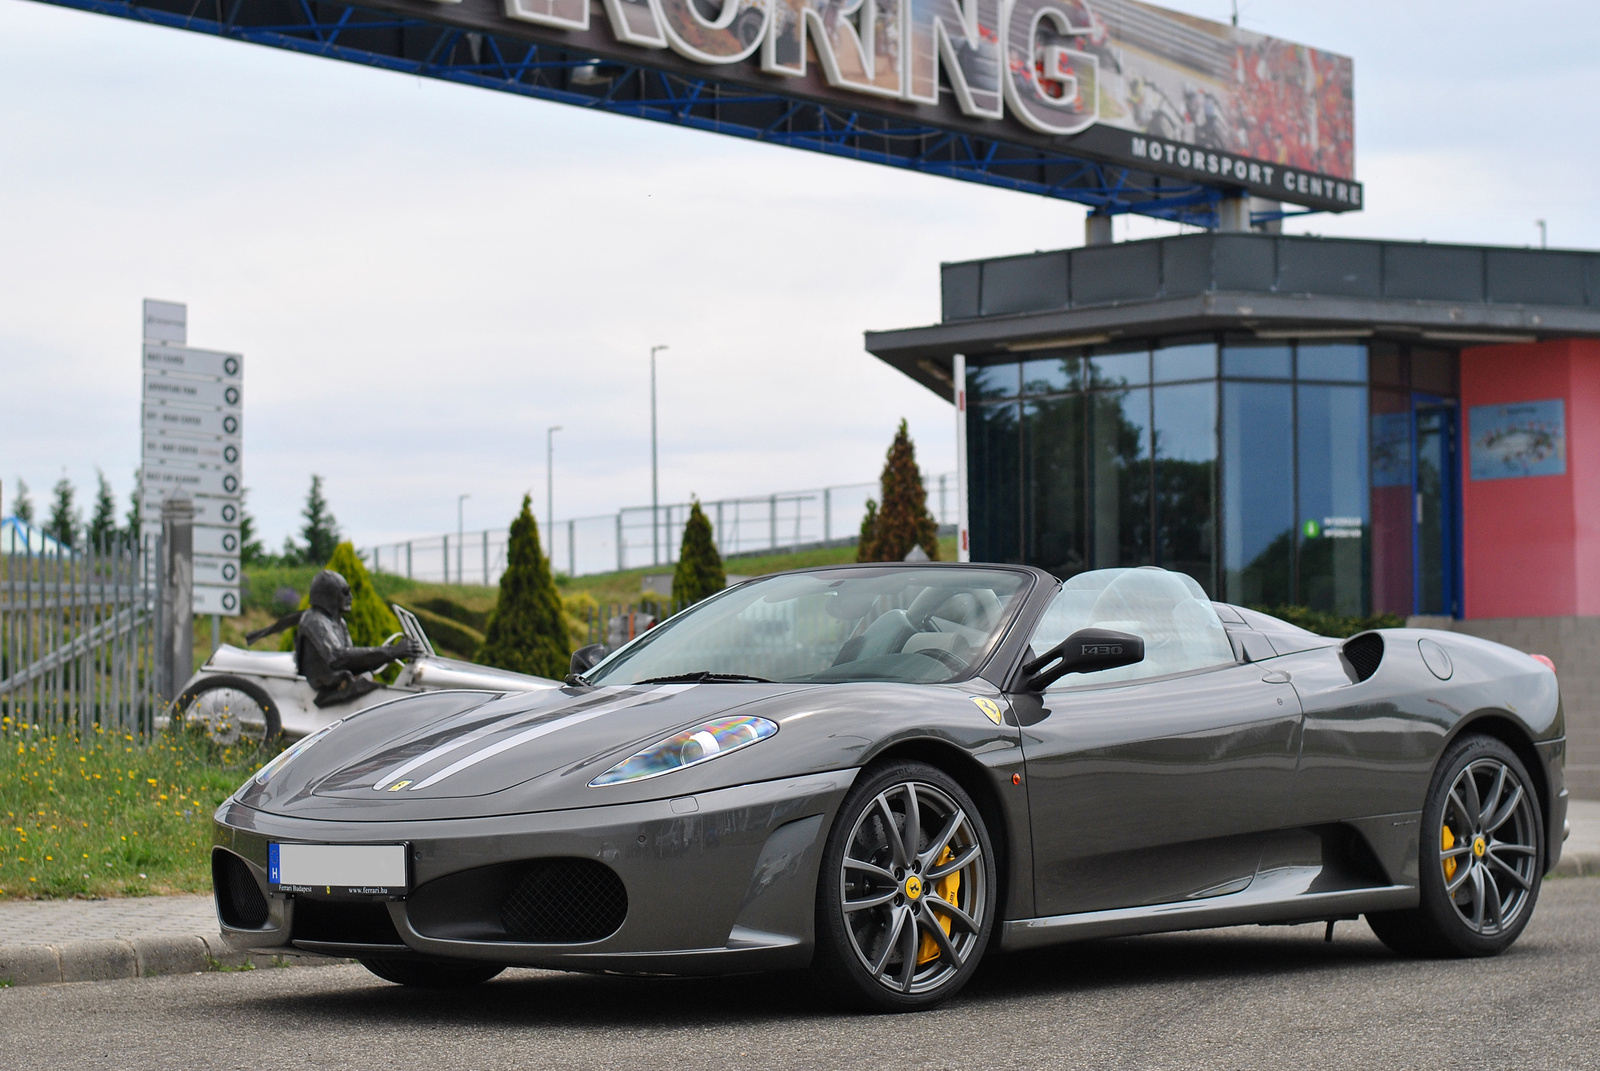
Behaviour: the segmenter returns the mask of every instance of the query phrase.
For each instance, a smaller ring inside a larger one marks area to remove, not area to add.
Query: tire
[[[501,973],[506,968],[500,964],[411,958],[360,958],[358,962],[375,975],[394,984],[431,989],[451,989],[472,987],[488,981]]]
[[[1440,759],[1422,814],[1420,856],[1420,904],[1413,910],[1367,914],[1368,923],[1383,943],[1402,955],[1432,957],[1496,956],[1514,943],[1532,915],[1541,886],[1546,852],[1541,804],[1528,771],[1509,747],[1495,738],[1473,734],[1457,739]]]
[[[824,850],[816,902],[816,947],[812,970],[824,991],[849,1006],[865,1011],[894,1012],[929,1010],[958,993],[974,973],[990,939],[997,907],[997,861],[988,831],[973,801],[955,780],[934,767],[914,762],[897,762],[863,772],[841,806]],[[911,851],[905,841],[913,833]]]
[[[274,742],[281,733],[281,718],[276,704],[258,684],[244,678],[230,675],[217,675],[200,680],[183,692],[173,706],[172,724],[193,724],[204,727],[207,737],[217,745],[230,746],[247,739],[264,744]]]

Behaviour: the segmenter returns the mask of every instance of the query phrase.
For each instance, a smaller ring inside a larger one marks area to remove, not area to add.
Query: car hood
[[[508,695],[468,691],[426,693],[364,710],[344,719],[267,775],[266,784],[254,776],[236,796],[238,802],[259,809],[308,817],[373,820],[452,816],[588,805],[603,802],[587,789],[590,781],[634,753],[684,729],[741,707],[767,703],[807,686],[717,683],[557,689]],[[655,778],[637,783],[649,788],[625,793],[642,799],[677,794],[673,785],[657,786]],[[720,765],[738,756],[729,756],[705,765]]]

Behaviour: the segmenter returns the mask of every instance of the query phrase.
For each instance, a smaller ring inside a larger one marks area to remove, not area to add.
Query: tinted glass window
[[[1288,343],[1229,343],[1223,350],[1223,374],[1227,376],[1243,377],[1288,379],[1291,375],[1291,352]]]
[[[1087,674],[1068,674],[1051,686],[1051,690],[1109,681],[1133,679],[1195,670],[1234,662],[1234,656],[1220,620],[1200,586],[1183,574],[1145,568],[1089,571],[1067,580],[1035,628],[1030,644],[1036,656],[1045,652],[1081,628],[1098,627],[1133,634],[1146,640],[1145,660],[1134,665]]]
[[[1025,560],[1063,577],[1088,568],[1084,517],[1085,447],[1084,413],[1087,400],[1082,394],[1028,402],[1023,405],[1022,438]]]
[[[1154,381],[1167,382],[1215,377],[1217,365],[1217,347],[1213,341],[1166,345],[1155,349],[1153,357]]]
[[[984,401],[1018,396],[1020,388],[1019,364],[1014,363],[968,367],[968,391],[969,401],[974,404]]]
[[[1249,605],[1277,606],[1292,603],[1291,570],[1293,548],[1294,498],[1292,389],[1289,384],[1227,383],[1223,384],[1224,472],[1223,486],[1224,549],[1225,601]]]
[[[1357,343],[1309,344],[1303,342],[1298,345],[1297,361],[1297,377],[1303,380],[1328,380],[1355,383],[1366,382],[1367,364],[1366,345]]]
[[[1406,393],[1374,389],[1371,396],[1370,443],[1372,611],[1408,615],[1413,612],[1412,531],[1414,504],[1412,485],[1412,444],[1410,399]]]
[[[1080,373],[1080,360],[1076,355],[1034,359],[1023,363],[1022,368],[1023,390],[1027,394],[1056,393],[1078,388]]]
[[[1301,385],[1298,389],[1298,445],[1300,509],[1299,573],[1300,603],[1315,609],[1356,617],[1363,613],[1368,553],[1368,472],[1360,460],[1367,455],[1368,401],[1365,387]]]
[[[1016,402],[973,406],[968,409],[968,458],[971,477],[969,489],[971,556],[974,561],[1017,562],[1021,560],[1020,513],[1019,407]]]
[[[1211,590],[1214,537],[1214,493],[1216,466],[1216,390],[1215,381],[1153,388],[1153,400],[1157,562],[1164,567],[1183,572],[1198,581],[1207,591]]]
[[[1092,501],[1094,564],[1099,568],[1123,565],[1143,565],[1151,563],[1150,434],[1150,389],[1094,393],[1088,396],[1090,433],[1090,490]]]
[[[1149,352],[1141,349],[1131,352],[1095,354],[1086,361],[1089,369],[1087,387],[1100,387],[1137,386],[1149,383]]]

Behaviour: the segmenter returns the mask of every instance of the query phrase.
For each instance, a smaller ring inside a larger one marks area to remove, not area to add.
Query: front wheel
[[[1456,740],[1441,759],[1421,817],[1420,905],[1412,910],[1368,914],[1368,923],[1383,942],[1401,954],[1428,956],[1485,956],[1498,954],[1514,943],[1530,919],[1539,893],[1544,866],[1544,832],[1539,799],[1524,765],[1505,743],[1487,736],[1469,735]]]
[[[375,976],[397,984],[421,988],[440,989],[466,988],[484,983],[501,973],[505,968],[499,964],[407,958],[362,958],[358,961]]]
[[[997,904],[997,864],[987,829],[973,801],[955,780],[933,766],[902,761],[866,772],[849,793],[830,831],[818,884],[814,972],[826,990],[853,1006],[869,1011],[913,1011],[931,1008],[956,994],[972,976],[990,938]]]
[[[220,746],[232,746],[244,742],[264,744],[274,741],[281,731],[281,718],[276,704],[258,684],[244,678],[228,675],[220,675],[202,679],[183,692],[173,706],[173,724],[194,726],[203,731],[209,740]]]

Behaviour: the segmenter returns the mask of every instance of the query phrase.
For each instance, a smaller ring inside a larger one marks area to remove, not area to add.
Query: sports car
[[[611,653],[581,649],[564,687],[535,692],[433,691],[363,710],[305,737],[251,777],[215,814],[215,898],[224,935],[239,950],[352,956],[386,980],[428,987],[480,983],[509,966],[657,974],[702,974],[810,967],[831,993],[868,1010],[917,1010],[958,993],[989,949],[1024,949],[1083,939],[1231,925],[1367,919],[1381,940],[1405,955],[1478,956],[1505,950],[1526,926],[1565,829],[1564,726],[1556,675],[1547,660],[1457,633],[1395,628],[1331,640],[1242,607],[1213,602],[1191,577],[1154,568],[1095,570],[1065,580],[1023,565],[904,564],[827,567],[753,579],[703,601]]]

